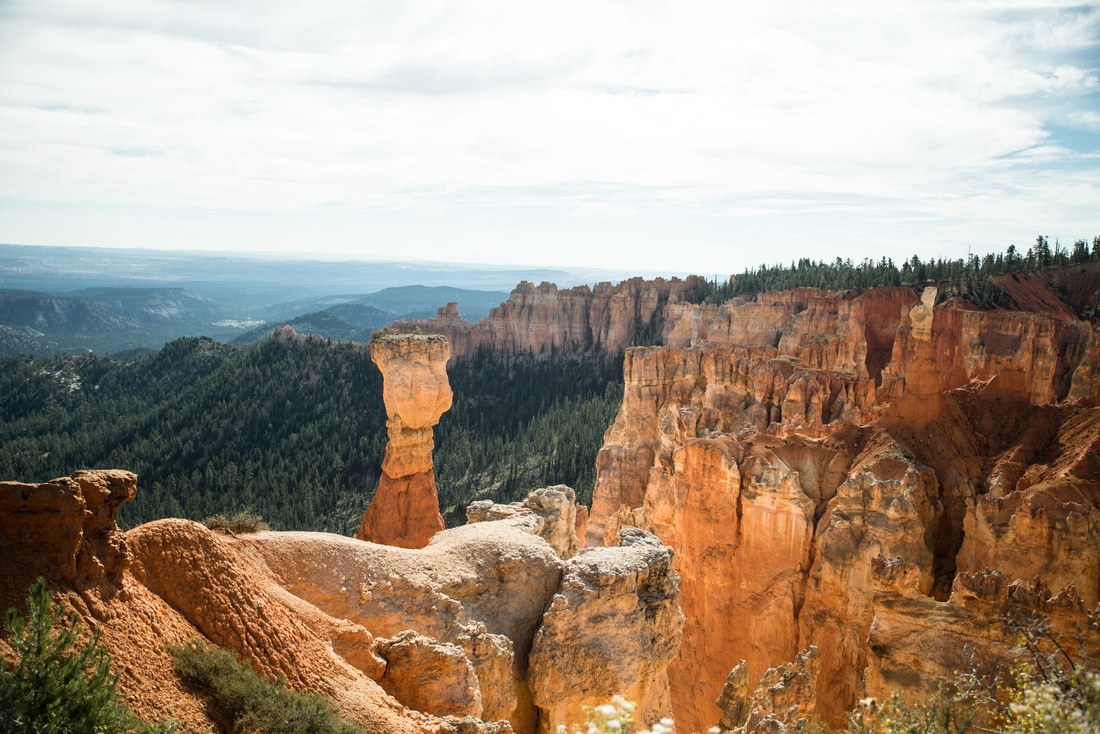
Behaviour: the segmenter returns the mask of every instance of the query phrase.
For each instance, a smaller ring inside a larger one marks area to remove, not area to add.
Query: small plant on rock
[[[243,510],[231,515],[218,514],[207,518],[202,522],[210,529],[231,534],[250,533],[270,530],[269,526],[264,522],[261,516],[250,510]]]

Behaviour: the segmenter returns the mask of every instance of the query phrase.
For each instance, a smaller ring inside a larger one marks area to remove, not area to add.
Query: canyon
[[[930,288],[895,286],[838,292],[806,287],[737,297],[720,304],[688,302],[701,278],[642,280],[569,289],[523,283],[482,321],[467,323],[452,304],[432,319],[396,323],[370,346],[382,374],[389,435],[382,480],[355,539],[320,533],[268,532],[226,535],[185,520],[160,520],[123,533],[113,521],[119,505],[137,492],[137,477],[124,471],[81,472],[40,485],[0,482],[0,605],[15,605],[34,576],[44,575],[116,655],[122,692],[143,716],[173,714],[198,727],[210,722],[201,699],[175,679],[164,644],[200,637],[249,657],[258,672],[333,698],[342,714],[375,732],[549,732],[618,692],[638,703],[639,724],[673,714],[680,732],[703,731],[715,723],[746,731],[771,731],[817,717],[835,726],[862,697],[921,696],[958,671],[1003,669],[1018,635],[1013,619],[1039,619],[1086,651],[1100,648],[1100,331],[1077,314],[1100,287],[1100,263],[1060,273],[996,276],[1015,306],[983,309]],[[623,353],[624,401],[597,457],[597,480],[590,511],[565,486],[539,488],[517,503],[474,502],[462,527],[443,530],[432,467],[432,428],[452,401],[444,365],[478,354]]]
[[[585,536],[588,546],[610,545],[625,527],[649,529],[674,549],[686,622],[681,649],[668,671],[676,723],[689,732],[738,719],[715,703],[736,671],[742,705],[759,682],[812,649],[812,678],[802,709],[838,725],[860,696],[919,695],[934,691],[938,681],[980,659],[989,668],[1013,645],[1013,630],[1000,623],[1013,608],[1031,610],[1092,651],[1100,648],[1100,636],[1091,620],[1100,594],[1100,337],[1094,325],[1078,319],[1066,301],[1096,298],[1100,269],[1093,264],[1067,269],[1056,277],[1017,273],[994,279],[1016,303],[1012,309],[979,309],[957,297],[938,300],[936,288],[886,287],[841,293],[805,288],[734,298],[720,305],[686,303],[691,281],[636,281],[559,291],[549,284],[522,284],[483,321],[467,325],[452,308],[416,326],[450,336],[457,352],[547,353],[565,349],[625,351],[623,404],[597,458],[597,482]]]

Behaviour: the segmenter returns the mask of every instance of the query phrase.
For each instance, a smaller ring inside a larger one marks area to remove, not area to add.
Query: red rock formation
[[[637,348],[626,351],[624,403],[597,459],[597,481],[588,528],[588,544],[605,544],[627,525],[650,529],[675,549],[686,619],[681,653],[669,668],[677,725],[700,731],[720,719],[714,701],[739,658],[749,684],[812,644],[820,650],[816,712],[837,724],[862,692],[920,688],[928,678],[874,675],[868,635],[892,606],[872,572],[876,556],[905,559],[915,595],[956,615],[956,577],[994,567],[1011,579],[1040,577],[1055,592],[1072,586],[1083,608],[1095,606],[1100,588],[1100,410],[1097,406],[1097,331],[1061,312],[980,311],[953,300],[935,306],[935,289],[887,288],[847,297],[806,288],[715,306],[669,305],[664,338],[677,348]]]
[[[383,373],[383,396],[388,418],[387,425],[388,441],[377,490],[363,517],[358,538],[374,542],[411,548],[423,547],[444,525],[439,509],[432,459],[434,444],[432,428],[451,405],[452,397],[445,366],[450,356],[448,340],[437,335],[378,335],[371,341],[371,358]]]

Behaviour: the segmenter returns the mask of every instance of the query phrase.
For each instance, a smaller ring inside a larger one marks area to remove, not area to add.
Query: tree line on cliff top
[[[1053,248],[1046,236],[1039,235],[1034,246],[1022,253],[1012,244],[1002,253],[990,253],[982,257],[972,254],[966,258],[921,260],[917,254],[897,265],[892,258],[883,257],[876,261],[868,258],[857,263],[837,257],[833,262],[802,258],[788,266],[780,264],[751,267],[721,283],[716,279],[699,283],[684,296],[691,303],[722,303],[735,297],[762,292],[807,287],[835,290],[861,289],[882,286],[916,286],[937,284],[942,288],[938,296],[941,301],[952,296],[959,296],[981,307],[1011,306],[1011,299],[1005,291],[990,280],[993,276],[1100,261],[1100,236],[1095,237],[1090,245],[1086,239],[1078,239],[1071,248],[1066,248],[1056,239]]]
[[[251,507],[275,528],[353,532],[377,483],[386,438],[381,376],[360,345],[320,340],[286,344],[273,339],[249,346],[222,345],[205,338],[188,338],[169,343],[157,353],[128,360],[92,356],[18,357],[0,359],[0,478],[40,482],[83,468],[126,468],[139,474],[139,495],[120,509],[120,520],[126,527],[162,517],[203,518]],[[450,365],[455,404],[437,428],[435,458],[441,505],[451,525],[464,520],[464,506],[478,498],[512,502],[533,488],[561,482],[574,487],[583,498],[591,495],[596,454],[622,396],[622,361],[600,357],[501,358],[481,354]]]

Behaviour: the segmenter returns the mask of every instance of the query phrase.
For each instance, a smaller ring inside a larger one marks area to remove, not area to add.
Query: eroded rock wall
[[[554,284],[545,282],[537,285],[523,280],[511,293],[507,301],[492,309],[488,316],[473,324],[462,319],[455,303],[442,308],[435,319],[402,321],[392,325],[396,331],[410,331],[418,327],[427,332],[448,335],[454,357],[467,356],[482,348],[501,354],[529,353],[539,355],[561,352],[602,351],[611,354],[621,353],[630,344],[662,344],[669,304],[681,301],[684,292],[695,285],[699,278],[693,276],[685,280],[632,278],[613,285],[604,281],[593,287],[581,286],[570,289],[558,289]]]
[[[623,406],[597,458],[597,482],[586,535],[589,545],[609,543],[625,526],[648,528],[675,549],[685,621],[681,652],[669,668],[677,725],[701,731],[721,718],[714,702],[738,660],[750,691],[763,674],[811,646],[816,648],[816,713],[837,724],[859,695],[921,690],[945,665],[915,666],[909,679],[898,673],[906,657],[891,657],[889,676],[868,643],[870,633],[896,635],[930,608],[955,625],[937,644],[949,645],[965,634],[996,641],[977,611],[961,613],[956,578],[995,569],[1011,580],[1040,578],[1054,596],[1068,587],[1079,601],[1076,614],[1095,607],[1100,579],[1096,553],[1100,546],[1100,411],[1095,379],[1097,331],[1061,313],[978,311],[954,299],[937,305],[935,289],[887,288],[849,297],[805,288],[717,306],[670,305],[666,338],[678,347],[628,349]],[[882,584],[873,570],[880,557],[908,563],[906,599],[921,599],[922,611]]]

